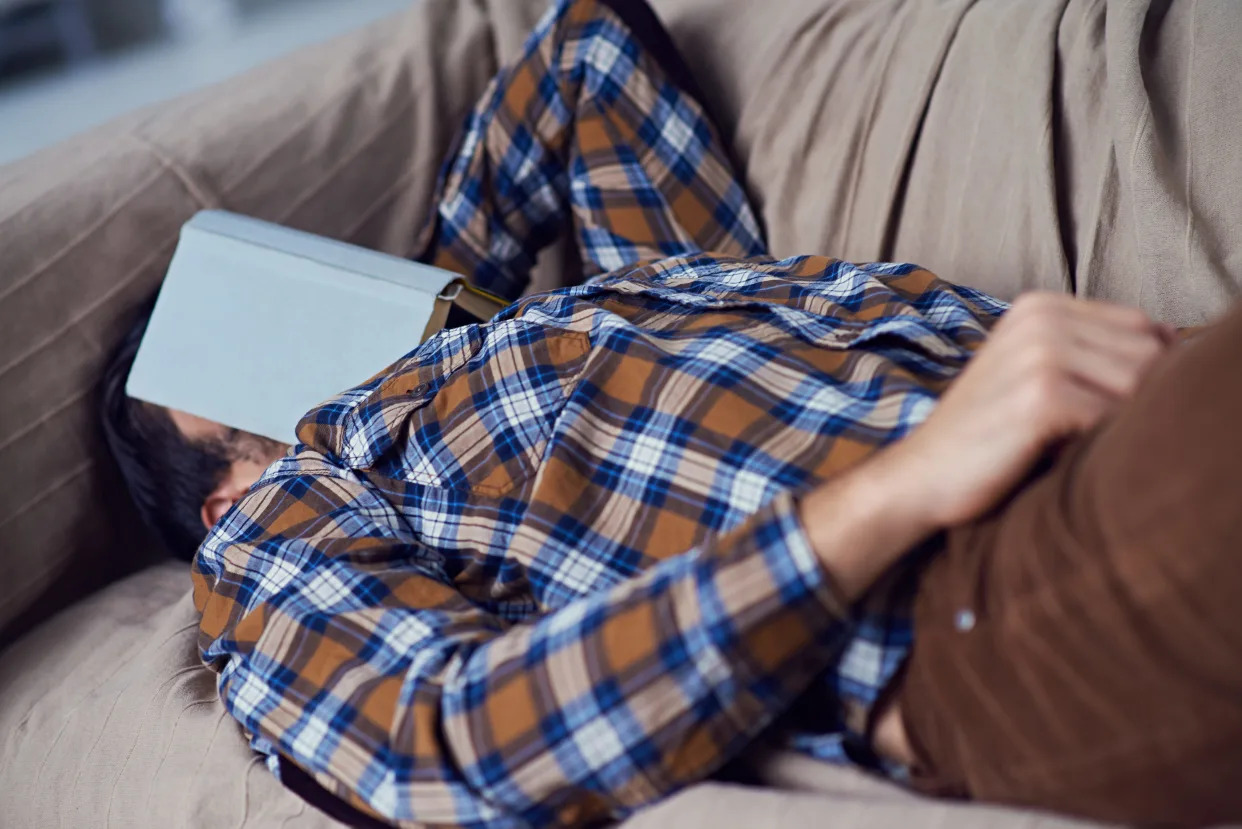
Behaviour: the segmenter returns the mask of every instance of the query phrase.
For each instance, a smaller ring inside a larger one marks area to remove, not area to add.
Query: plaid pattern
[[[820,722],[793,722],[787,740],[816,756],[842,762],[859,723],[905,654],[910,638],[899,591],[879,592],[875,607],[847,610],[811,550],[796,517],[796,495],[867,457],[923,420],[1005,306],[906,264],[855,265],[821,257],[765,258],[757,225],[704,112],[676,82],[677,58],[635,35],[649,13],[640,5],[563,0],[543,18],[520,61],[499,77],[474,113],[445,175],[428,258],[511,298],[522,292],[536,251],[571,221],[591,280],[582,285],[519,300],[489,323],[446,330],[367,382],[319,406],[299,424],[299,442],[211,532],[193,567],[203,660],[220,672],[220,695],[260,753],[309,773],[317,783],[367,814],[407,824],[519,827],[577,823],[624,816],[714,772],[811,691]]]
[[[430,260],[442,268],[470,275],[475,285],[513,301],[525,290],[537,252],[558,237],[571,218],[585,276],[592,277],[643,261],[712,251],[735,256],[760,256],[766,253],[754,214],[721,149],[721,143],[699,104],[669,76],[688,75],[648,9],[642,3],[619,2],[627,21],[602,4],[560,1],[536,28],[520,61],[494,80],[466,124],[455,158],[445,168]],[[635,35],[630,24],[651,31],[647,49]]]

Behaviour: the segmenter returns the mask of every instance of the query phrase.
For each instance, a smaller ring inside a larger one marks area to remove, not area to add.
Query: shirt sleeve
[[[463,826],[544,826],[624,816],[710,774],[788,707],[839,651],[849,631],[847,613],[801,529],[792,497],[780,496],[736,529],[608,589],[515,624],[488,613],[456,591],[440,554],[418,542],[398,513],[361,478],[306,449],[276,465],[213,531],[193,564],[195,602],[201,613],[200,647],[204,661],[219,671],[221,699],[258,747],[294,763],[335,796],[390,821]]]

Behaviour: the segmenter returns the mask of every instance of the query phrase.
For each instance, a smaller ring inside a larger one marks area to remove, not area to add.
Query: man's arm
[[[848,604],[920,539],[939,528],[980,514],[1008,492],[1051,442],[1097,423],[1131,388],[1168,338],[1140,314],[1066,299],[1040,298],[1016,306],[925,425],[899,444],[794,502],[782,495],[741,527],[601,593],[521,624],[512,624],[467,601],[393,508],[358,478],[310,450],[282,462],[213,532],[195,564],[195,599],[203,613],[201,643],[205,659],[221,668],[221,697],[261,746],[287,757],[335,794],[390,819],[475,826],[543,825],[627,814],[703,777],[736,754],[830,664],[849,632]]]
[[[195,564],[196,601],[203,614],[200,643],[205,659],[221,670],[221,696],[261,747],[285,756],[333,793],[386,818],[435,824],[524,826],[623,816],[706,776],[735,755],[832,663],[850,632],[848,603],[929,529],[922,509],[887,482],[887,465],[866,464],[806,497],[817,533],[808,539],[794,498],[782,495],[743,525],[626,582],[525,623],[511,624],[465,599],[391,506],[353,474],[310,450],[280,462],[212,533]]]
[[[263,749],[275,751],[309,773],[329,791],[384,818],[440,825],[536,826],[626,815],[704,777],[735,755],[830,664],[849,632],[848,609],[834,587],[830,568],[849,551],[833,548],[813,553],[791,496],[780,496],[740,527],[618,585],[525,623],[511,624],[463,598],[437,566],[438,553],[421,545],[390,505],[361,481],[313,451],[283,461],[213,532],[195,564],[196,600],[203,613],[200,644],[206,660],[221,670],[221,698]],[[865,538],[874,512],[840,515],[842,544]],[[872,555],[891,560],[901,553],[896,536],[889,547],[870,546]]]
[[[1131,395],[1153,361],[1178,338],[1175,329],[1155,322],[1136,309],[1053,294],[1030,294],[1019,298],[993,331],[984,347],[944,396],[929,419],[912,434],[846,475],[828,482],[804,498],[800,510],[812,544],[845,601],[854,601],[901,555],[930,534],[981,516],[1005,498],[1051,446],[1095,427]]]

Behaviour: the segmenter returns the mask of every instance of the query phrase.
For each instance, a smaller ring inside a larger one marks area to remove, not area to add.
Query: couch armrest
[[[133,114],[0,170],[0,444],[0,563],[0,647],[55,611],[158,556],[121,486],[98,427],[96,384],[108,354],[163,278],[181,224],[201,208],[222,207],[402,255],[410,253],[425,216],[441,158],[465,114],[496,69],[497,32],[511,47],[542,9],[542,0],[505,0],[502,25],[494,23],[488,3],[461,0],[424,0],[404,13],[320,46],[311,47],[230,81]]]

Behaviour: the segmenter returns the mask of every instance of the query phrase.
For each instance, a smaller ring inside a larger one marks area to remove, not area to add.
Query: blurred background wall
[[[0,0],[0,164],[5,164],[122,113],[215,82],[311,43],[322,41],[407,7],[413,0]]]

